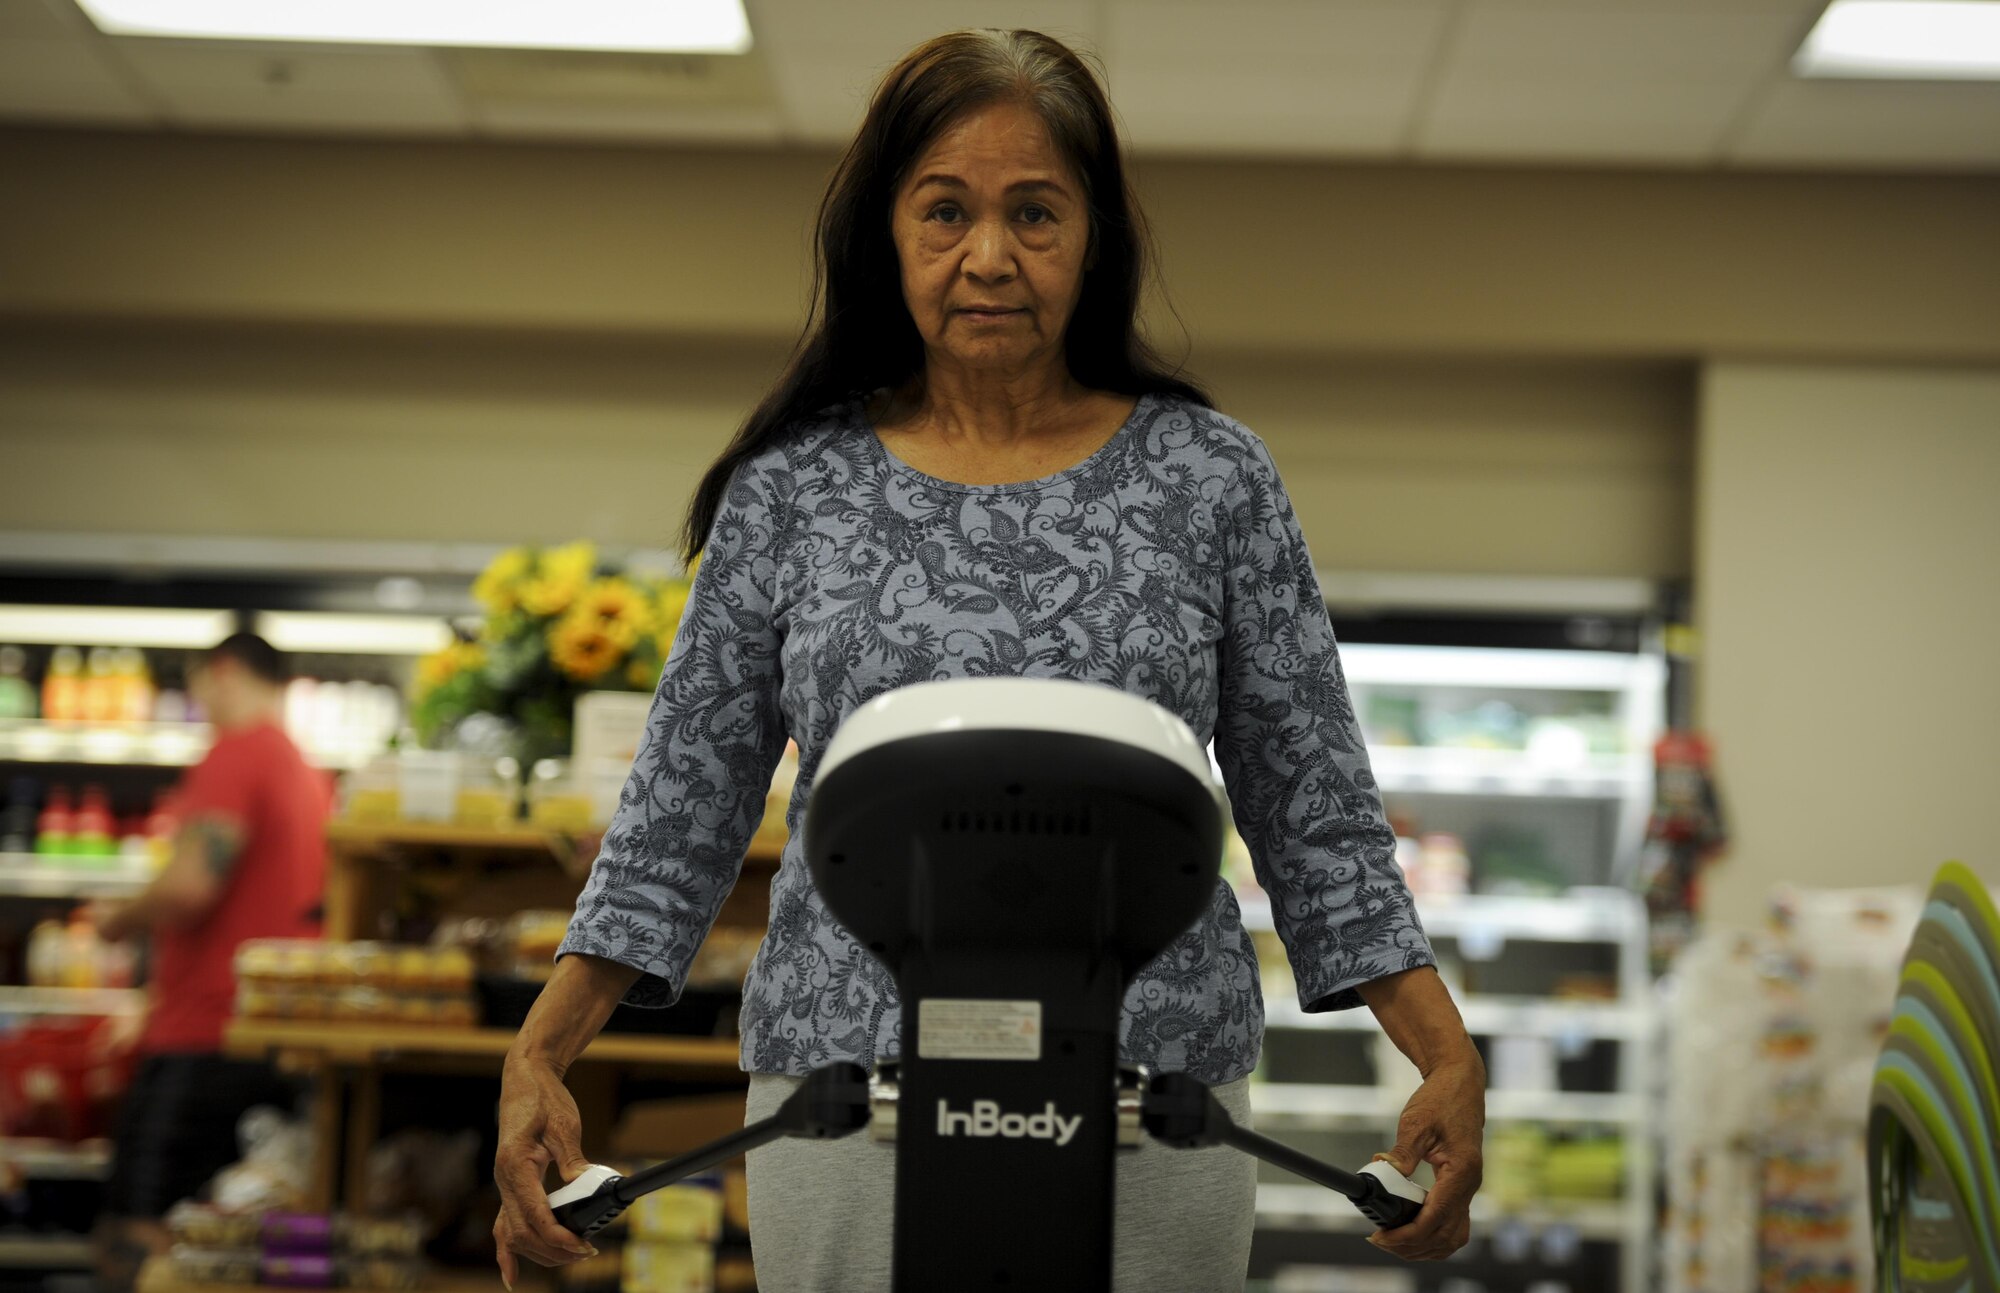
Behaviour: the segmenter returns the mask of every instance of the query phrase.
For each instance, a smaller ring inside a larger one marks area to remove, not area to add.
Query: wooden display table
[[[192,1283],[177,1277],[168,1257],[153,1257],[145,1263],[136,1282],[136,1293],[244,1293],[265,1287],[257,1285]],[[461,1270],[435,1270],[428,1274],[418,1287],[417,1293],[506,1293],[496,1268],[490,1275]],[[515,1293],[522,1293],[522,1285],[517,1284]],[[524,1276],[535,1278],[530,1271],[523,1271]]]
[[[572,836],[527,826],[487,829],[423,823],[342,823],[330,825],[324,936],[339,941],[377,939],[419,900],[423,917],[507,917],[523,909],[572,909],[599,846],[600,834]],[[224,1048],[234,1056],[276,1059],[285,1069],[315,1078],[313,1125],[317,1154],[309,1210],[362,1207],[366,1157],[379,1135],[383,1072],[437,1072],[496,1076],[515,1035],[513,1029],[429,1027],[388,1024],[236,1020],[229,1025]],[[613,1033],[598,1036],[570,1072],[569,1084],[587,1113],[608,1121],[621,1070],[704,1081],[741,1081],[738,1039]],[[770,878],[782,845],[759,841],[746,855],[743,874],[718,916],[717,925],[760,929],[767,919]]]

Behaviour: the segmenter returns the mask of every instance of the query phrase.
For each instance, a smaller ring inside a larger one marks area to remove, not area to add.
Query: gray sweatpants
[[[747,1180],[753,1259],[760,1293],[873,1293],[890,1289],[894,1148],[861,1133],[830,1141],[781,1138],[747,1156]],[[1227,1146],[1198,1150],[1171,1149],[1147,1138],[1138,1149],[1117,1154],[1113,1293],[1240,1293],[1244,1285],[1255,1215],[1255,1159]],[[770,1116],[802,1080],[782,1076],[751,1074],[745,1122]],[[1212,1088],[1216,1097],[1239,1125],[1250,1125],[1247,1078]]]

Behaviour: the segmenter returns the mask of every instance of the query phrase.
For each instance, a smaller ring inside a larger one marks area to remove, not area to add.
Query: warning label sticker
[[[1038,1000],[932,999],[919,1001],[918,1054],[924,1059],[1039,1060],[1041,1052],[1041,1004]]]

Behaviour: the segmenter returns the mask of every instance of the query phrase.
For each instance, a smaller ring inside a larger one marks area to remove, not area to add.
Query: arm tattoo
[[[242,831],[232,822],[212,816],[203,816],[191,821],[184,829],[186,841],[196,848],[211,875],[218,881],[226,880],[231,876],[242,853],[244,841]]]

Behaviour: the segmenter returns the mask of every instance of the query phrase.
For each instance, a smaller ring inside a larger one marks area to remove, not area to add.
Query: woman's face
[[[972,368],[1019,372],[1046,358],[1061,363],[1064,330],[1079,296],[1089,239],[1088,213],[1081,185],[1032,110],[1018,103],[997,103],[969,111],[941,132],[910,167],[897,193],[891,219],[906,304],[928,350],[931,363],[954,362]],[[1009,312],[989,317],[967,310],[978,305],[1004,306]]]

